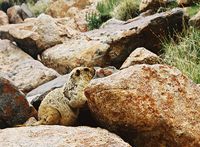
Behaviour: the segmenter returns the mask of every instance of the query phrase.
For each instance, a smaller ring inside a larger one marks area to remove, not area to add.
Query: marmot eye
[[[80,70],[76,70],[75,74],[76,76],[80,76]]]
[[[84,68],[84,71],[89,72],[89,68]]]

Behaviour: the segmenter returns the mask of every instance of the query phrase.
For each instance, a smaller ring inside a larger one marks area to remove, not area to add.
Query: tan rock
[[[81,32],[85,32],[88,31],[88,22],[86,20],[86,14],[90,12],[91,11],[93,10],[89,10],[87,9],[81,10],[76,7],[70,7],[68,10],[66,15],[70,18],[70,21],[73,21],[76,27],[75,29]]]
[[[88,23],[86,20],[86,14],[90,13],[91,12],[95,12],[96,10],[96,5],[97,2],[89,0],[73,0],[69,1],[61,0],[57,0],[53,2],[52,2],[48,8],[47,10],[47,14],[50,15],[55,18],[64,18],[68,17],[72,20],[69,21],[74,21],[77,28],[75,29],[82,32],[84,32],[88,31],[87,25]],[[92,5],[89,5],[90,4]]]
[[[177,69],[166,65],[147,65],[144,64],[132,66],[107,77],[93,80],[85,91],[87,97],[90,110],[98,122],[105,127],[118,132],[123,133],[133,140],[134,144],[139,147],[175,146],[194,147],[200,146],[200,88]]]
[[[31,17],[33,17],[33,15],[31,11],[30,11],[28,7],[24,2],[21,6],[17,5],[15,5],[7,9],[7,13],[9,20],[9,22],[14,24],[23,22],[24,20],[25,19]]]
[[[56,1],[52,1],[49,5],[46,11],[48,12],[45,12],[53,17],[57,18],[62,17],[66,17],[67,15],[68,8],[69,9],[72,7],[76,7],[78,9],[84,9],[88,4],[89,6],[90,2],[89,0],[72,0],[68,1],[62,0],[54,0]]]
[[[62,31],[56,23],[56,21],[51,17],[47,15],[41,14],[42,15],[38,16],[38,20],[34,25],[33,30],[39,34],[40,36],[40,40],[36,43],[38,43],[38,48],[46,49],[50,47],[60,43],[62,42],[61,35],[66,35],[61,33],[63,33]]]
[[[59,23],[51,17],[47,15],[43,14],[42,14],[36,19],[30,19],[25,22],[26,23],[8,25],[0,27],[0,37],[3,39],[8,39],[16,42],[19,47],[32,56],[32,57],[37,58],[37,55],[43,51],[44,50],[62,42],[65,37],[67,38],[69,33],[67,32],[66,27]]]
[[[51,3],[49,5],[46,11],[47,14],[55,18],[56,16],[56,18],[63,17],[67,16],[67,10],[73,5],[73,1],[68,1],[68,2],[64,0],[56,0]]]
[[[74,18],[77,14],[77,12],[78,14],[80,10],[76,7],[70,7],[68,10],[66,15],[69,17]]]
[[[193,3],[198,2],[200,1],[198,0],[177,0],[178,5],[181,6],[191,6]]]
[[[36,127],[29,127],[13,128],[0,130],[0,146],[21,146],[25,147],[36,146],[60,147],[62,146],[69,147],[115,147],[113,146],[122,147],[130,147],[130,145],[126,143],[120,138],[117,135],[110,133],[106,130],[98,128],[82,127],[75,127],[53,126],[38,126]]]
[[[51,48],[43,52],[41,56],[41,62],[46,65],[46,66],[54,69],[59,72],[59,73],[64,74],[69,72],[76,67],[83,66],[97,66],[95,65],[101,66],[105,66],[106,60],[105,54],[109,47],[109,45],[96,41],[78,40],[72,40],[70,41],[69,41],[65,44],[58,45]]]
[[[78,36],[79,36],[80,32],[79,25],[78,27],[76,20],[74,19],[69,18],[71,17],[65,17],[63,18],[58,18],[54,20],[56,20],[56,24],[59,24],[57,25],[62,26],[62,30],[66,30],[67,34],[66,36],[70,39],[75,37]]]
[[[192,27],[200,28],[200,10],[197,14],[192,17],[189,21],[189,25],[194,26]]]
[[[40,62],[35,60],[27,54],[10,42],[11,41],[5,40],[0,40],[0,66],[1,72],[3,72],[18,88],[24,92],[28,92],[33,89],[44,83],[49,81],[57,77],[59,74],[55,71],[46,67],[41,63]]]
[[[9,22],[15,24],[15,23],[19,23],[23,22],[23,20],[21,16],[20,15],[22,10],[21,10],[20,6],[16,5],[16,6],[11,7],[7,10],[7,14],[9,19]]]
[[[133,51],[126,60],[123,64],[120,69],[123,69],[133,65],[140,64],[148,64],[152,65],[153,64],[157,64],[161,63],[161,59],[155,54],[142,47],[140,48],[138,48]]]
[[[80,32],[84,32],[88,31],[88,22],[86,20],[86,15],[92,11],[94,12],[94,10],[89,8],[90,9],[84,9],[80,11],[78,11],[80,12],[76,14],[73,18],[76,23],[78,30],[82,31]]]
[[[92,0],[75,0],[75,2],[73,6],[79,8],[79,9],[83,9],[87,6],[92,3]]]
[[[2,11],[0,11],[0,25],[5,25],[9,23],[8,17],[6,13]]]
[[[168,0],[141,0],[141,1],[140,5],[139,10],[143,12],[150,9],[155,10],[162,6],[166,5],[166,4]]]

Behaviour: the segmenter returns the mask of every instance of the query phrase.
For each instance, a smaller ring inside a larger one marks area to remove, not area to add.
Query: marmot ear
[[[75,76],[80,76],[80,70],[78,68],[75,73]]]

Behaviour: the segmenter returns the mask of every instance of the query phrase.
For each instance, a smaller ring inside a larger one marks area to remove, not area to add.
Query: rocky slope
[[[71,0],[67,1],[61,0],[49,1],[41,0],[34,4],[35,7],[45,3],[47,7],[44,14],[34,17],[34,15],[26,4],[10,7],[6,12],[0,11],[0,132],[0,146],[60,146],[84,146],[99,147],[110,146],[123,147],[128,146],[143,147],[200,147],[200,85],[195,83],[179,70],[175,67],[167,65],[160,55],[162,52],[163,39],[173,38],[176,42],[176,34],[186,29],[188,24],[199,29],[199,16],[200,12],[190,19],[183,8],[166,9],[162,10],[161,6],[166,6],[172,1],[142,0],[140,4],[140,15],[134,18],[124,21],[113,18],[105,22],[99,29],[89,30],[85,15],[92,12],[97,12],[96,8],[98,0]],[[80,114],[75,126],[53,126],[17,127],[21,125],[30,123],[33,120],[37,119],[37,110],[45,96],[54,89],[62,87],[66,82],[69,76],[69,72],[80,66],[86,66],[95,67],[96,71],[96,75],[84,92],[88,100],[86,105],[80,109]],[[179,5],[189,5],[193,2],[177,0]]]

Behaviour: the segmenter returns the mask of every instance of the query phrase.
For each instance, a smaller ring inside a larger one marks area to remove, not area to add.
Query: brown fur
[[[76,68],[70,73],[69,78],[66,83],[62,88],[59,88],[55,89],[46,95],[39,108],[38,113],[38,117],[39,121],[31,125],[73,125],[75,122],[78,116],[79,112],[79,108],[83,107],[87,100],[84,94],[84,90],[85,88],[93,77],[96,71],[92,68],[84,67],[79,67],[77,68]]]

